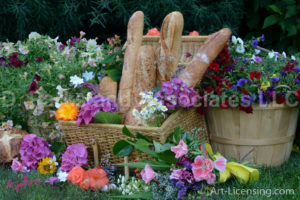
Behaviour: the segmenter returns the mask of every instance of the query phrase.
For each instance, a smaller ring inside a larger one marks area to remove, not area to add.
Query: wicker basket
[[[179,61],[179,65],[183,65],[184,66],[187,64],[192,60],[192,55],[191,57],[187,57],[186,55],[188,52],[192,54],[193,55],[195,55],[198,50],[204,43],[207,40],[208,36],[182,36],[181,41],[181,50]],[[158,36],[143,36],[142,45],[151,45],[155,50],[156,48],[160,37]]]
[[[120,163],[124,161],[124,159],[113,155],[112,150],[113,145],[120,139],[130,139],[122,133],[122,129],[124,125],[102,124],[93,124],[77,126],[74,121],[66,122],[68,121],[60,121],[60,126],[64,134],[65,141],[69,145],[78,143],[82,143],[88,146],[88,156],[89,161],[93,161],[93,150],[92,145],[94,140],[98,146],[99,157],[110,153],[110,163]],[[130,131],[134,133],[139,132],[154,140],[164,143],[169,134],[173,132],[176,127],[181,125],[183,131],[189,131],[195,128],[202,128],[199,134],[200,138],[208,141],[208,137],[205,118],[197,113],[195,109],[181,109],[170,115],[161,127],[145,127],[127,126]],[[129,157],[129,162],[137,158],[144,159],[149,158],[144,154],[137,154],[137,152],[133,152]]]

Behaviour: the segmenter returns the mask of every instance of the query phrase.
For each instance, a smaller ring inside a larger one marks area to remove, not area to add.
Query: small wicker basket
[[[64,134],[64,138],[67,144],[69,145],[78,143],[82,143],[88,146],[88,160],[93,162],[93,150],[92,146],[95,141],[98,146],[98,151],[100,157],[104,155],[110,154],[110,163],[120,163],[124,161],[123,158],[114,156],[112,152],[112,148],[117,141],[123,139],[130,139],[122,133],[122,129],[124,125],[104,124],[93,123],[88,125],[83,125],[77,126],[75,121],[60,121],[60,126]],[[161,127],[147,127],[127,126],[128,129],[133,133],[139,132],[150,138],[162,143],[165,142],[169,134],[173,132],[176,127],[180,125],[184,131],[189,131],[195,128],[201,128],[199,134],[199,138],[208,141],[208,137],[205,118],[197,113],[195,108],[191,109],[181,109],[170,115],[162,125]],[[141,159],[145,159],[150,158],[144,154],[138,154],[137,152],[133,152],[129,157],[129,162],[133,161],[137,158]]]

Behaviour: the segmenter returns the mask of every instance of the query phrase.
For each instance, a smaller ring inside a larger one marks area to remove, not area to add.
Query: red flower
[[[147,35],[155,36],[156,35],[160,35],[160,33],[157,28],[153,28],[149,30],[148,29]]]
[[[291,64],[289,61],[285,66],[284,68],[283,66],[283,71],[285,71],[289,73],[290,73],[290,70],[293,70],[294,66],[294,64]]]
[[[242,89],[242,93],[245,95],[248,95],[248,93],[246,89]]]
[[[300,73],[297,77],[297,78],[300,82]]]
[[[276,102],[277,104],[281,104],[284,103],[285,99],[283,95],[282,94],[278,94],[280,95],[277,95]]]
[[[246,106],[240,105],[239,108],[240,110],[245,112],[248,113],[253,113],[253,108],[250,106]]]
[[[229,107],[229,102],[228,101],[224,101],[220,103],[222,104],[219,106],[223,109],[228,109]]]
[[[219,86],[215,88],[215,92],[216,91],[218,96],[222,95],[221,94],[221,86],[220,88]]]
[[[24,62],[20,60],[18,60],[12,64],[15,66],[13,67],[18,68],[24,65]]]
[[[37,82],[35,81],[33,81],[30,86],[29,91],[32,95],[34,95],[37,89]]]
[[[224,86],[228,89],[232,87],[231,82],[230,81],[225,79],[224,82],[225,82]]]
[[[213,70],[213,71],[217,71],[221,68],[220,67],[217,63],[213,63],[211,64],[210,64],[209,68]]]
[[[296,96],[300,101],[300,89],[297,89],[296,92]]]
[[[200,106],[196,108],[196,112],[197,112],[202,115],[204,115],[206,112],[206,106],[205,108],[202,104],[202,106]]]
[[[195,31],[190,32],[189,35],[190,36],[199,36],[199,33],[198,32],[194,30]]]
[[[206,89],[207,94],[208,93],[211,93],[214,89],[210,86],[209,85]]]
[[[40,77],[37,73],[36,75],[35,73],[34,78],[37,82],[39,82],[41,78]]]
[[[254,78],[258,80],[260,79],[261,75],[258,71],[254,71],[250,73],[250,79],[253,80],[254,80]]]

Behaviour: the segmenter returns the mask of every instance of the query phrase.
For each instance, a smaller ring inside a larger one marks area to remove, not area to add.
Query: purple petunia
[[[257,48],[258,45],[258,41],[257,40],[253,40],[252,44],[253,48]]]
[[[75,46],[75,43],[79,43],[80,42],[80,38],[76,37],[73,37],[70,41],[70,45],[73,46]]]
[[[49,179],[44,182],[47,183],[48,183],[52,185],[56,183],[59,183],[60,181],[60,179],[56,177],[50,177]]]
[[[189,108],[193,106],[198,100],[198,98],[197,94],[193,88],[194,87],[189,87],[179,78],[174,78],[170,81],[162,83],[162,87],[161,90],[157,93],[157,97],[162,100],[163,105],[164,105],[169,109],[173,109],[181,107]]]
[[[271,77],[271,82],[274,84],[278,82],[279,82],[280,78],[278,77],[273,77],[272,79]]]
[[[262,34],[261,39],[260,41],[263,42],[265,41],[265,37],[264,34]]]
[[[237,86],[240,87],[244,86],[247,82],[248,81],[244,78],[242,78],[237,82]]]
[[[259,98],[260,104],[264,105],[267,104],[267,98],[266,93],[262,90],[260,90],[259,93]]]
[[[99,86],[96,84],[91,83],[87,82],[85,82],[83,83],[77,87],[80,88],[85,87],[87,88],[91,91],[92,95],[95,95],[99,93],[100,91]]]
[[[42,138],[41,138],[34,134],[29,134],[24,136],[21,142],[20,149],[21,160],[25,167],[26,165],[27,169],[37,169],[37,165],[39,161],[46,157],[53,157],[53,155],[49,148],[49,144]]]
[[[72,170],[73,167],[77,166],[81,166],[87,164],[87,157],[88,155],[87,148],[88,147],[83,144],[73,144],[69,146],[65,152],[62,156],[62,160],[61,167],[62,171],[68,172]]]
[[[241,102],[247,105],[249,105],[252,100],[253,102],[253,100],[250,95],[246,95],[244,96],[243,96],[241,101],[243,101]]]

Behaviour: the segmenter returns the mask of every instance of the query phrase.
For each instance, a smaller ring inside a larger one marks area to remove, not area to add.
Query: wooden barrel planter
[[[257,165],[278,166],[289,159],[296,131],[299,109],[297,108],[292,108],[285,105],[276,105],[259,106],[257,105],[253,106],[253,114],[248,114],[238,109],[239,108],[233,109],[209,108],[207,114],[207,120],[211,143],[214,150],[219,152],[226,157],[230,158],[231,157],[237,160],[248,161]]]

